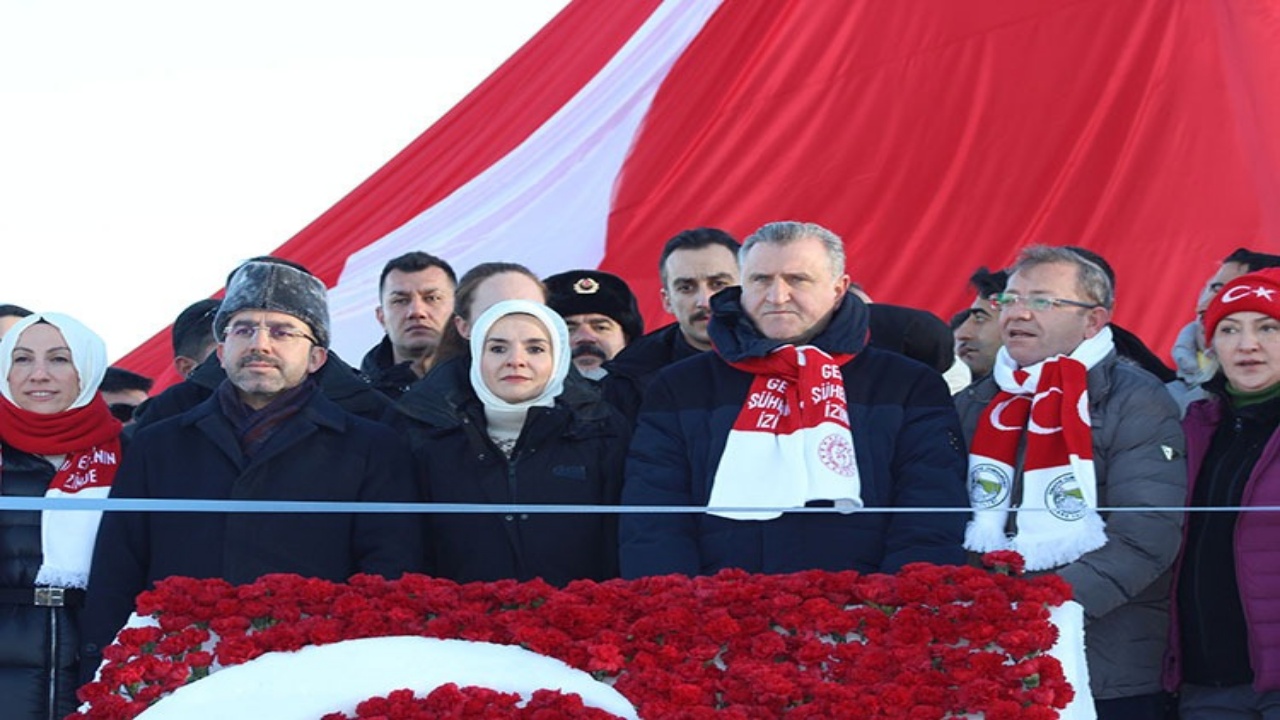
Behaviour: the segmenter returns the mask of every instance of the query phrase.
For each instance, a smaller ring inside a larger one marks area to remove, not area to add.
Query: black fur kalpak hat
[[[612,319],[620,325],[629,343],[644,334],[644,325],[636,298],[625,281],[616,275],[595,270],[573,270],[547,277],[544,281],[549,297],[547,305],[563,317],[584,314],[602,314]]]
[[[330,339],[330,324],[327,303],[327,290],[323,282],[310,273],[288,264],[256,260],[244,264],[234,272],[227,286],[227,293],[214,319],[214,332],[219,342],[224,342],[227,324],[232,316],[243,310],[263,310],[287,313],[307,323],[319,346],[328,348]]]

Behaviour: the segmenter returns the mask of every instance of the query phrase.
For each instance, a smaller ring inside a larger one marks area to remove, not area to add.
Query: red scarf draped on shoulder
[[[64,456],[44,496],[52,498],[73,497],[106,498],[119,465],[121,450],[119,437],[122,425],[111,414],[101,396],[97,395],[90,403],[82,407],[53,414],[34,413],[18,407],[5,398],[0,397],[0,438],[10,447],[38,456]],[[101,516],[99,511],[44,510],[41,519],[42,563],[36,578],[36,585],[85,588],[97,529]]]
[[[37,455],[67,455],[67,460],[63,462],[50,486],[68,492],[75,492],[86,487],[110,487],[116,471],[120,450],[119,434],[122,426],[111,414],[100,395],[86,406],[53,414],[40,414],[25,410],[0,397],[0,438],[13,448]]]

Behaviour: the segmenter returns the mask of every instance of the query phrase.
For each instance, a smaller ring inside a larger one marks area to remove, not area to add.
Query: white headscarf
[[[471,354],[470,381],[477,396],[488,410],[508,411],[513,410],[525,411],[529,408],[537,406],[549,407],[554,404],[554,399],[563,392],[564,382],[570,368],[569,335],[566,325],[560,316],[545,305],[525,300],[504,300],[495,304],[482,313],[474,323],[470,339]],[[548,332],[551,346],[553,365],[552,375],[542,392],[538,396],[519,403],[510,403],[498,397],[484,382],[481,369],[485,341],[489,331],[498,320],[513,314],[530,315],[540,322]]]
[[[93,400],[104,377],[108,364],[105,342],[94,332],[77,320],[63,313],[35,313],[20,320],[0,339],[0,393],[13,404],[17,405],[8,382],[8,376],[13,364],[13,352],[23,332],[33,325],[42,321],[56,328],[63,336],[71,353],[71,358],[79,379],[79,394],[68,409],[74,409],[86,406]]]

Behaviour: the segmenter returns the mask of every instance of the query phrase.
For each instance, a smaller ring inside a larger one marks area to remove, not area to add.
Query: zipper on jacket
[[[1239,475],[1231,475],[1227,480],[1227,487],[1220,488],[1221,496],[1217,497],[1211,496],[1206,498],[1206,508],[1223,507],[1234,493],[1233,488],[1239,479]],[[1216,596],[1205,598],[1206,589],[1198,571],[1193,590],[1198,608],[1207,608],[1218,602]],[[1201,614],[1196,633],[1201,658],[1210,657],[1211,641]],[[1257,469],[1263,464],[1260,456],[1254,467],[1244,473],[1244,486],[1241,491],[1240,505],[1247,505],[1249,491]],[[1235,555],[1237,596],[1248,627],[1248,608],[1240,587],[1240,567],[1238,553],[1233,549]],[[1232,421],[1233,435],[1229,449],[1236,450],[1244,427],[1243,417],[1235,416]],[[1194,551],[1190,556],[1198,563],[1203,556],[1207,533],[1202,529],[1196,539]],[[1236,520],[1232,529],[1233,546],[1238,547],[1240,524],[1244,514],[1236,512]],[[1246,632],[1246,649],[1249,655],[1251,668],[1256,669],[1252,637]],[[1212,447],[1212,440],[1206,450],[1206,455]],[[1174,587],[1172,592],[1177,593],[1179,588]],[[1221,683],[1214,683],[1217,688]],[[1184,636],[1181,641],[1187,642]]]
[[[45,608],[49,619],[48,624],[49,638],[47,650],[47,670],[48,674],[47,681],[48,694],[47,698],[46,717],[50,720],[58,720],[59,716],[57,712],[58,688],[58,647],[59,625],[57,608]]]
[[[1280,427],[1276,427],[1265,442],[1262,452],[1254,466],[1248,474],[1242,493],[1240,503],[1243,508],[1251,506],[1258,484],[1262,479],[1263,470],[1273,465],[1280,447],[1277,442],[1280,437]],[[1260,657],[1261,651],[1252,631],[1246,634],[1247,650],[1251,668],[1255,670],[1255,682],[1257,682],[1257,669],[1263,665]],[[1235,547],[1239,548],[1242,523],[1247,521],[1244,513],[1240,513],[1233,530],[1233,542]],[[1251,630],[1256,627],[1250,614],[1250,607],[1240,592],[1240,601],[1247,628]],[[1240,583],[1242,565],[1240,556],[1237,550],[1234,560],[1236,567],[1237,587]]]

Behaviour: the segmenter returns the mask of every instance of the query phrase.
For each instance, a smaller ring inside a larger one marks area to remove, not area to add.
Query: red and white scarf
[[[1097,513],[1097,486],[1092,449],[1087,372],[1115,349],[1110,328],[1104,328],[1099,334],[1082,342],[1070,356],[1056,356],[1021,370],[1003,347],[997,355],[993,376],[1001,390],[982,412],[970,449],[968,484],[974,516],[966,531],[965,548],[974,551],[1015,550],[1025,557],[1027,570],[1046,570],[1064,565],[1106,544],[1105,523]],[[1016,531],[1008,529],[1019,444],[1026,438],[1021,472],[1022,488],[1021,504],[1015,513]]]
[[[756,376],[729,436],[713,481],[708,506],[726,508],[779,508],[802,507],[811,500],[831,500],[839,507],[851,509],[862,506],[859,474],[849,421],[841,366],[855,356],[841,353],[833,356],[813,346],[783,345],[764,357],[728,363],[733,367]],[[770,520],[782,515],[778,510],[752,512],[711,512],[719,516],[737,520]]]
[[[105,402],[99,397],[87,406],[52,415],[41,415],[18,408],[6,399],[0,398],[0,431],[6,444],[28,453],[44,456],[63,456],[45,493],[46,498],[107,498],[118,467],[122,447],[119,440],[120,423],[110,413]],[[59,510],[42,510],[41,515],[42,563],[34,583],[39,586],[86,587],[101,511]]]

